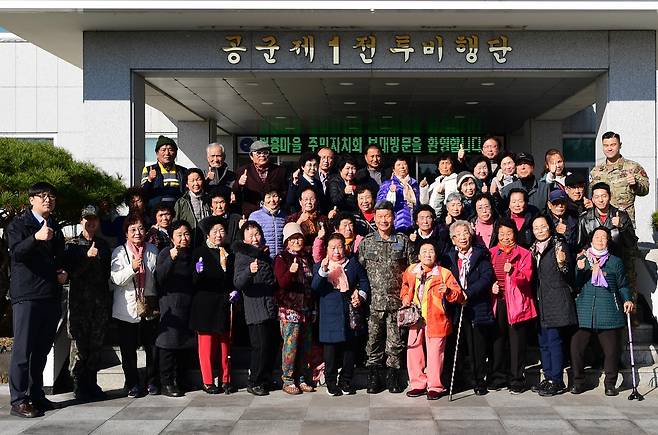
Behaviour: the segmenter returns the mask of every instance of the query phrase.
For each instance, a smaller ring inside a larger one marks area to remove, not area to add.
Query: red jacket
[[[425,321],[427,336],[432,338],[448,336],[452,331],[452,323],[445,312],[444,297],[446,302],[453,303],[462,303],[465,299],[465,295],[459,284],[452,274],[448,269],[436,265],[431,272],[432,277],[429,287],[425,289],[427,296],[427,315]],[[415,272],[420,271],[418,262],[410,266],[403,272],[402,285],[400,296],[402,300],[403,305],[407,305],[412,302],[419,283]],[[439,292],[439,287],[441,283],[446,283],[447,289],[445,293]]]
[[[513,267],[512,272],[505,275],[505,289],[503,293],[507,308],[507,316],[509,325],[532,319],[537,316],[532,287],[533,271],[533,260],[530,251],[516,244],[512,252],[510,261]],[[496,258],[502,253],[496,245],[490,249],[492,264],[495,264]],[[492,294],[493,298],[493,311],[495,316],[496,311],[498,296]]]

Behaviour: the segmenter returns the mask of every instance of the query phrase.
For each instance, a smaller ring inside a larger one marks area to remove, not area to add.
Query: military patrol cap
[[[172,139],[163,135],[160,135],[156,143],[155,149],[156,153],[161,147],[165,145],[169,145],[173,147],[175,150],[179,150],[178,149],[176,142]]]
[[[562,190],[561,189],[557,189],[550,192],[549,197],[549,202],[554,203],[559,201],[566,202],[568,197],[566,193]]]
[[[82,209],[81,214],[81,220],[90,216],[94,216],[97,217],[99,213],[98,214],[99,211],[97,207],[93,205],[88,205]]]
[[[581,173],[575,172],[577,173],[568,174],[566,177],[565,181],[565,185],[569,187],[575,186],[581,184],[585,184],[586,182],[585,178]]]
[[[269,150],[271,146],[267,143],[262,141],[254,141],[250,146],[250,151],[251,153],[263,150]]]
[[[533,166],[535,165],[534,158],[531,154],[522,152],[522,153],[517,154],[515,163],[518,165],[525,163],[529,164]]]

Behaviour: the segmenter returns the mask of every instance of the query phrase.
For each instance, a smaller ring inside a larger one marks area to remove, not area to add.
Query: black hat
[[[175,150],[179,150],[178,149],[176,142],[172,139],[161,134],[158,138],[155,148],[156,153],[163,145],[168,145],[172,146]]]
[[[577,172],[576,173],[572,173],[567,175],[565,181],[565,185],[569,187],[575,186],[581,184],[585,185],[586,181],[585,178],[581,173]]]
[[[515,165],[519,165],[523,163],[527,163],[533,166],[535,165],[534,159],[532,155],[531,154],[522,152],[522,153],[517,154],[515,163],[517,164]]]

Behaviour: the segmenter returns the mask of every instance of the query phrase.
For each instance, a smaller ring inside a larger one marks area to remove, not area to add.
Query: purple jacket
[[[395,231],[406,233],[408,233],[412,230],[414,225],[413,218],[414,209],[409,207],[404,199],[403,188],[401,183],[397,177],[393,175],[390,180],[384,181],[381,186],[377,195],[377,201],[386,200],[387,195],[389,192],[391,183],[396,184],[396,198],[394,206],[395,217],[394,222]],[[410,178],[410,184],[414,192],[416,199],[416,208],[419,204],[420,198],[418,182],[414,179]]]

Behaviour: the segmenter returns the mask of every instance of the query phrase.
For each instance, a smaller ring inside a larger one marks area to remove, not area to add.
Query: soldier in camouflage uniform
[[[373,395],[383,390],[379,370],[383,368],[384,358],[386,354],[387,380],[387,387],[391,393],[400,393],[404,389],[400,382],[400,360],[405,344],[401,338],[396,314],[401,305],[400,293],[403,272],[413,260],[412,255],[412,244],[406,235],[393,232],[393,221],[394,217],[393,206],[389,201],[382,201],[375,206],[375,222],[378,230],[367,235],[360,244],[358,250],[359,260],[366,270],[371,287],[370,315],[368,320],[367,365],[369,369],[367,392]]]
[[[590,176],[590,186],[600,181],[610,185],[611,195],[611,203],[614,207],[627,212],[635,227],[635,213],[634,204],[636,196],[646,196],[649,191],[649,180],[647,174],[640,164],[624,158],[620,153],[621,143],[619,134],[612,132],[606,132],[602,137],[603,152],[607,158],[592,169]]]
[[[81,220],[82,232],[66,244],[65,253],[66,266],[70,273],[70,286],[68,300],[68,332],[71,339],[70,358],[70,371],[74,381],[74,393],[76,398],[84,401],[102,399],[106,396],[97,383],[97,375],[106,328],[110,317],[111,299],[108,282],[110,275],[111,252],[107,243],[96,235],[100,226],[98,215],[98,209],[94,206],[87,206],[82,211]]]

